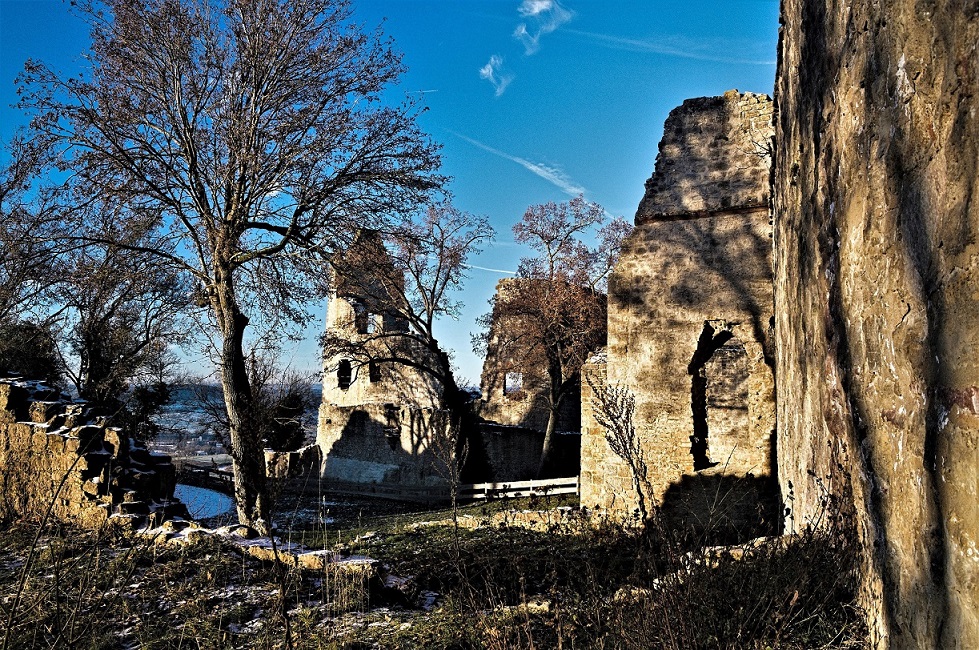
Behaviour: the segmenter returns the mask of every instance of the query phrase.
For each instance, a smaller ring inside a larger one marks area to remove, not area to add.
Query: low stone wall
[[[292,451],[282,451],[265,449],[266,475],[272,478],[281,479],[295,478],[308,475],[309,473],[318,469],[322,463],[322,453],[318,444],[314,444]]]
[[[184,505],[173,499],[176,471],[168,456],[153,454],[116,427],[107,426],[100,418],[94,418],[85,404],[38,382],[15,379],[0,379],[0,464],[4,468],[0,478],[0,517],[43,517],[49,508],[52,518],[89,527],[99,527],[111,518],[137,526],[178,516],[189,517]]]
[[[446,461],[454,450],[439,448],[437,411],[397,404],[364,404],[352,407],[324,404],[320,406],[317,444],[322,453],[320,476],[326,480],[370,484],[395,484],[407,487],[434,487],[447,485]],[[536,477],[544,436],[542,431],[484,423],[470,441],[479,447],[470,452],[470,464],[466,472],[468,480],[477,482],[522,480]],[[580,437],[576,432],[556,436],[554,455],[554,472],[569,476],[578,473]],[[271,460],[270,467],[292,466],[294,461],[283,458]],[[277,471],[288,471],[280,467]]]
[[[481,437],[485,449],[487,472],[486,476],[476,476],[473,480],[485,482],[519,481],[538,478],[538,472],[544,437],[544,432],[526,428],[501,426],[484,422],[481,426]],[[581,435],[576,432],[561,432],[554,436],[551,463],[546,475],[556,477],[576,476],[579,472]]]

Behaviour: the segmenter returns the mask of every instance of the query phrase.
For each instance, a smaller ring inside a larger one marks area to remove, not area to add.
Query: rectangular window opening
[[[353,303],[355,331],[359,334],[367,334],[370,326],[369,325],[370,315],[364,305],[359,301]]]
[[[339,362],[337,373],[338,387],[342,390],[347,390],[351,385],[353,376],[352,373],[352,365],[350,361],[346,359],[344,359]]]

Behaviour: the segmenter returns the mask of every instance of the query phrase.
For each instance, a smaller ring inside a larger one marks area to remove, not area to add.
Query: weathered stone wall
[[[325,405],[320,408],[320,432],[318,444],[323,453],[321,476],[326,480],[365,483],[387,483],[408,486],[428,487],[447,485],[446,462],[453,450],[437,447],[440,438],[433,433],[433,427],[443,426],[435,410],[388,403],[341,407]],[[538,470],[544,435],[541,431],[482,423],[478,435],[471,439],[482,448],[476,451],[485,462],[473,477],[473,481],[515,481],[535,478]],[[554,446],[554,464],[564,475],[574,475],[577,471],[580,436],[573,434],[557,435]],[[336,418],[342,426],[335,426],[331,418]]]
[[[548,395],[550,380],[542,366],[529,369],[511,364],[501,358],[491,344],[484,362],[481,378],[481,399],[479,411],[480,416],[488,421],[505,426],[522,427],[539,431],[545,431],[549,416]],[[577,430],[581,427],[578,400],[574,399],[572,404],[565,402],[557,430]],[[514,377],[518,378],[519,388],[512,385]]]
[[[321,476],[328,480],[364,483],[391,483],[408,486],[436,486],[446,484],[446,462],[455,450],[433,448],[434,437],[433,428],[441,426],[434,410],[393,403],[367,403],[354,406],[338,406],[325,403],[321,407],[317,442],[323,453]]]
[[[422,365],[435,365],[431,355],[410,338],[399,336],[408,329],[392,306],[400,292],[389,287],[402,281],[376,233],[364,230],[353,244],[334,279],[333,292],[328,301],[326,325],[327,336],[350,343],[324,359],[322,400],[318,415],[317,442],[322,454],[321,475],[324,479],[368,483],[394,483],[410,486],[429,486],[443,483],[444,463],[432,453],[434,414],[440,405],[441,387],[430,375],[406,363],[372,360],[392,357],[392,349],[398,358],[411,359]]]
[[[774,388],[771,323],[772,315],[771,229],[768,196],[771,135],[771,101],[765,96],[731,91],[720,97],[689,100],[669,114],[654,171],[636,216],[636,229],[626,241],[610,282],[607,383],[630,389],[636,398],[636,428],[641,438],[654,501],[667,507],[672,488],[685,476],[714,467],[710,474],[748,481],[773,473]],[[582,506],[629,510],[635,502],[631,475],[621,461],[613,457],[598,425],[583,414]]]
[[[853,507],[864,555],[864,597],[876,646],[899,648],[979,648],[979,296],[979,6],[974,2],[843,3],[820,0],[784,0],[776,95],[778,105],[775,189],[779,478],[791,512],[790,526],[798,527],[819,518],[829,498],[842,499]]]
[[[482,396],[479,415],[492,423],[541,431],[546,430],[550,412],[549,401],[550,383],[544,351],[538,346],[531,346],[521,334],[521,324],[518,318],[502,316],[494,308],[480,384]],[[580,432],[581,420],[580,391],[574,390],[562,400],[556,428],[560,432]],[[531,280],[510,278],[501,280],[497,285],[497,299],[517,282],[532,282]],[[510,384],[515,375],[519,378],[519,390]]]
[[[637,212],[637,224],[650,218],[693,215],[743,209],[768,208],[770,160],[772,102],[766,95],[731,90],[720,96],[689,99],[671,112],[665,123],[654,173],[646,183],[646,190]]]
[[[98,527],[112,518],[142,526],[152,517],[157,523],[173,516],[188,517],[185,506],[172,498],[177,475],[169,457],[150,453],[119,429],[104,424],[91,416],[85,405],[37,382],[0,378],[0,490],[2,516],[42,517],[52,503],[51,515],[57,520],[68,521],[87,527]]]
[[[516,427],[498,426],[487,423],[480,423],[480,439],[485,451],[486,465],[484,471],[473,476],[474,482],[495,482],[518,481],[537,479],[544,438],[544,431]],[[581,437],[579,433],[566,431],[556,434],[553,441],[550,465],[552,474],[559,477],[570,477],[579,474]]]
[[[322,403],[340,406],[355,406],[368,403],[405,402],[428,408],[436,406],[441,394],[440,386],[428,375],[405,364],[390,362],[380,362],[374,367],[364,358],[365,354],[353,355],[338,354],[325,359],[322,387]],[[328,301],[326,326],[327,330],[355,342],[372,338],[371,334],[358,333],[353,300],[333,294]],[[390,339],[371,342],[378,357],[384,354],[383,345],[399,345],[398,351],[407,358],[415,358],[426,363],[426,353],[422,351],[404,351],[411,343]],[[369,317],[374,321],[378,331],[395,331],[391,316],[381,313],[370,313]],[[341,362],[346,359],[350,364],[350,382],[341,382],[338,375]]]
[[[268,449],[264,449],[266,473],[267,476],[278,479],[305,478],[314,472],[318,473],[323,459],[322,451],[318,444],[311,444],[292,451],[284,451]]]
[[[605,430],[595,419],[594,410],[595,390],[607,385],[607,353],[595,354],[582,368],[582,399],[581,464],[579,485],[581,505],[588,508],[596,507],[628,513],[634,511],[638,505],[629,468],[625,461],[610,451],[605,435]]]

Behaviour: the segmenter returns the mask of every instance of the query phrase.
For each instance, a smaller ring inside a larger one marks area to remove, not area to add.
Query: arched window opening
[[[355,329],[358,334],[365,334],[369,333],[370,324],[370,315],[366,307],[361,301],[358,300],[351,303],[354,311],[354,321]]]
[[[708,381],[706,366],[715,352],[733,338],[733,333],[725,328],[718,333],[708,320],[699,338],[697,347],[688,367],[688,372],[691,376],[691,395],[692,433],[689,439],[691,443],[690,452],[692,457],[694,470],[698,471],[718,465],[718,461],[711,461],[709,448],[708,405],[707,401]]]

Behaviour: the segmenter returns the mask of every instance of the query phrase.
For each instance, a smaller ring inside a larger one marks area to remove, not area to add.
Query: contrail
[[[513,275],[517,275],[515,271],[497,269],[475,265],[469,264],[464,265],[468,268],[493,272]]]

